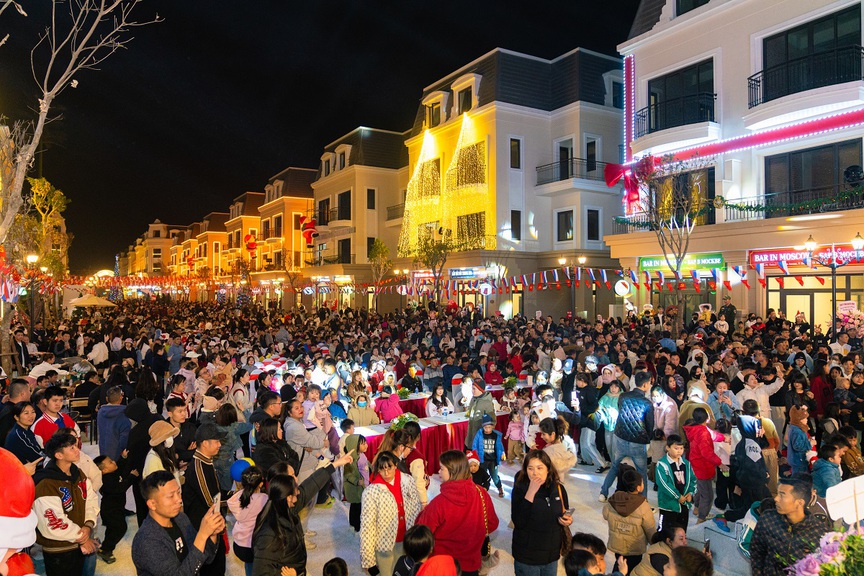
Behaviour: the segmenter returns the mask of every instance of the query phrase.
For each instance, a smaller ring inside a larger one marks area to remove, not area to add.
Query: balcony
[[[692,95],[666,100],[639,110],[635,114],[635,132],[634,137],[638,139],[649,134],[672,128],[693,124],[715,121],[714,109],[716,94],[708,93],[700,93]]]
[[[540,186],[546,184],[574,179],[580,179],[598,181],[604,181],[604,172],[606,163],[593,160],[574,158],[571,159],[538,166],[536,169],[537,180],[535,185]]]
[[[405,203],[395,205],[387,207],[387,221],[399,219],[403,217],[405,208]]]
[[[822,87],[862,80],[862,59],[864,59],[864,47],[853,45],[812,54],[802,58],[795,59],[761,71],[748,78],[749,99],[748,107],[753,108],[767,102],[793,94]]]
[[[313,259],[306,259],[305,262],[306,266],[314,267],[338,264],[354,264],[356,260],[356,254],[350,254],[336,253],[334,254],[323,254],[313,255]]]
[[[277,228],[273,230],[265,230],[263,234],[261,240],[267,242],[268,244],[281,242],[282,238],[282,228]]]

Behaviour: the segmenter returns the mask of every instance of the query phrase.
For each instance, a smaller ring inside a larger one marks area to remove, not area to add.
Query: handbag
[[[566,556],[571,551],[572,545],[572,535],[569,526],[558,525],[562,533],[561,538],[560,553],[561,557]],[[563,495],[560,482],[558,485],[559,499],[562,506],[562,513],[566,512],[564,505]]]

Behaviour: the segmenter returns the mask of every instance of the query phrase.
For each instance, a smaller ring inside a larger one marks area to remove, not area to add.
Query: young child
[[[320,411],[318,405],[321,395],[321,389],[317,384],[312,384],[308,386],[306,400],[302,402],[304,410],[304,414],[303,425],[309,430],[321,427],[319,415],[324,409],[322,404]]]
[[[477,433],[472,444],[472,449],[478,453],[478,455],[482,454],[482,466],[487,469],[492,480],[498,489],[499,497],[504,497],[503,484],[499,477],[498,472],[499,463],[506,458],[502,440],[502,434],[494,428],[494,421],[488,414],[483,416],[482,423],[482,428]]]
[[[341,455],[346,453],[345,446],[345,442],[350,435],[354,434],[354,430],[355,424],[352,419],[346,418],[340,422],[339,426],[342,432],[338,445],[339,450],[338,454]]]
[[[684,452],[684,443],[680,436],[671,433],[666,440],[665,454],[657,463],[655,474],[655,478],[658,488],[658,497],[659,519],[657,529],[680,527],[686,530],[689,519],[689,510],[692,505],[697,484],[696,477],[690,464],[683,456]]]
[[[653,513],[643,493],[644,485],[641,474],[632,466],[622,465],[619,469],[617,491],[609,498],[603,509],[603,517],[607,520],[609,532],[608,548],[616,554],[616,559],[626,556],[628,571],[634,568],[641,562],[649,541],[656,531],[656,526]]]
[[[471,450],[466,453],[469,466],[469,470],[472,475],[472,480],[475,484],[488,490],[491,484],[491,478],[488,470],[480,465],[481,461],[479,456],[476,451]]]
[[[139,475],[137,470],[131,470],[131,465],[124,451],[119,464],[107,455],[98,456],[93,461],[101,472],[102,476],[102,484],[100,492],[102,496],[100,513],[106,533],[97,556],[107,564],[113,564],[116,560],[113,551],[125,535],[127,528],[125,512],[126,492]]]
[[[607,552],[607,548],[604,542],[598,537],[592,534],[582,532],[578,532],[572,535],[571,546],[571,550],[585,550],[593,554],[602,573],[605,573],[606,567],[605,556]]]
[[[814,464],[812,472],[813,486],[819,497],[825,498],[827,489],[840,483],[842,477],[841,473],[842,451],[835,444],[826,444],[818,449],[818,458]]]
[[[347,562],[343,559],[339,557],[335,557],[325,563],[323,567],[323,576],[348,576],[349,574]],[[283,567],[282,569],[284,574],[287,574],[289,569]]]
[[[528,404],[530,411],[531,399],[531,388],[521,388],[518,393],[517,403],[517,407],[521,409]],[[527,413],[523,412],[523,415],[527,415]]]
[[[838,404],[840,408],[841,420],[844,425],[849,424],[851,411],[855,408],[856,399],[854,395],[850,390],[851,384],[848,378],[842,377],[837,379],[836,383],[836,387],[834,391],[834,402]]]
[[[515,388],[511,387],[505,389],[502,399],[501,404],[503,410],[511,411],[518,407],[518,400]]]
[[[714,451],[713,441],[724,441],[724,437],[708,427],[709,416],[706,409],[698,407],[692,412],[693,424],[683,426],[690,446],[690,461],[697,480],[697,489],[693,502],[698,511],[697,523],[704,523],[708,518],[714,498],[713,480],[718,468],[722,471],[728,471],[728,466],[723,465],[720,459]],[[686,524],[682,527],[686,529]]]
[[[601,565],[597,558],[591,551],[583,549],[573,549],[564,557],[563,562],[566,576],[585,576],[602,575],[605,571],[605,562]],[[626,576],[628,573],[627,561],[625,557],[621,556],[618,560],[617,564],[618,570],[613,572],[610,576]]]
[[[423,563],[428,559],[432,552],[434,545],[434,538],[430,529],[424,525],[417,524],[408,529],[405,533],[403,540],[403,546],[406,553],[398,558],[393,570],[393,576],[412,576],[416,575]]]
[[[526,428],[526,437],[525,441],[526,447],[525,452],[535,449],[541,449],[546,444],[542,441],[541,434],[539,425],[540,421],[539,417],[535,412],[531,412],[528,420],[528,424]]]
[[[727,419],[720,418],[715,423],[715,431],[723,436],[723,440],[715,440],[713,443],[715,453],[720,460],[722,465],[727,467],[725,473],[719,466],[716,472],[715,500],[714,504],[718,509],[725,510],[732,500],[734,489],[734,484],[729,471],[730,459],[732,452],[732,439],[731,435],[732,429],[731,423]]]
[[[853,478],[864,474],[864,459],[858,446],[858,440],[856,430],[850,426],[845,426],[840,428],[839,433],[843,435],[849,442],[850,446],[843,455],[842,466],[843,479]]]
[[[364,436],[356,434],[346,436],[345,451],[355,450],[352,456],[352,462],[344,467],[344,487],[345,497],[349,505],[349,524],[354,530],[355,534],[359,534],[360,527],[362,495],[365,487],[369,485],[369,471],[368,460],[365,454],[368,448],[368,443]]]
[[[522,446],[524,438],[524,430],[521,413],[518,408],[512,408],[510,416],[510,421],[504,438],[508,439],[507,456],[507,463],[512,465],[515,461],[522,462],[523,452]]]
[[[254,556],[252,546],[252,537],[257,517],[268,501],[268,494],[260,492],[264,485],[264,476],[262,470],[256,466],[250,466],[242,472],[240,481],[241,489],[234,493],[228,501],[227,506],[236,519],[232,530],[233,548],[235,554],[245,565],[246,574],[251,576]]]

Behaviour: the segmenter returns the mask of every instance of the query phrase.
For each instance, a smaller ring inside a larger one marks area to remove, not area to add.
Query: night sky
[[[158,13],[164,22],[135,30],[129,48],[114,55],[97,71],[79,74],[79,87],[63,92],[52,110],[64,116],[48,128],[42,165],[43,175],[73,200],[65,214],[70,232],[75,236],[70,254],[71,273],[88,273],[113,266],[113,254],[125,251],[156,217],[166,223],[186,225],[213,211],[226,211],[231,200],[247,190],[261,191],[269,178],[288,166],[316,167],[324,146],[360,125],[403,132],[412,124],[423,88],[494,48],[500,47],[550,59],[579,46],[613,55],[617,44],[625,40],[639,0],[533,2],[397,1],[256,0],[243,2],[187,0],[145,0],[139,7],[140,20]],[[0,115],[16,120],[36,105],[36,92],[29,68],[29,50],[47,19],[46,0],[22,0],[28,19],[7,10],[0,19],[0,36],[11,33],[10,43],[0,49]]]

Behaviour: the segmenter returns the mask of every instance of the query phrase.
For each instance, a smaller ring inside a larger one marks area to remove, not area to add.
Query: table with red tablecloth
[[[418,420],[421,427],[421,437],[417,449],[420,450],[426,463],[427,474],[431,475],[438,472],[438,459],[441,453],[453,449],[463,451],[468,428],[468,422],[463,412],[446,417],[425,418]],[[368,444],[366,455],[371,464],[383,439],[384,434],[390,426],[383,424],[371,426],[355,428],[355,433],[363,435],[366,439]],[[509,422],[509,413],[499,412],[497,416],[496,429],[505,434]],[[504,440],[506,450],[507,441]]]
[[[420,394],[413,394],[408,398],[400,400],[400,406],[402,409],[403,413],[410,413],[415,415],[419,418],[426,418],[426,405],[429,398],[429,394]]]

